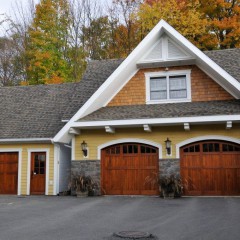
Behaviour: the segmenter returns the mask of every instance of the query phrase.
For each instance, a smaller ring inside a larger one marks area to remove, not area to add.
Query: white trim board
[[[210,116],[188,117],[183,117],[167,118],[163,118],[141,119],[120,120],[102,121],[96,121],[80,122],[76,122],[71,125],[74,127],[84,128],[89,127],[94,127],[115,126],[135,126],[133,125],[140,126],[146,124],[158,126],[163,125],[165,126],[170,125],[178,125],[186,123],[193,123],[197,124],[198,123],[202,124],[207,123],[223,123],[227,121],[233,121],[239,122],[240,120],[240,115],[221,115],[219,116]]]
[[[201,136],[187,139],[177,144],[176,145],[176,158],[180,158],[180,149],[181,147],[191,143],[207,140],[219,140],[228,141],[240,144],[240,139],[235,138],[226,136],[218,135],[203,135],[205,136]]]
[[[8,153],[9,152],[18,152],[18,182],[17,191],[17,195],[21,195],[21,182],[22,178],[21,180],[22,174],[22,148],[2,148],[1,147],[0,152]]]
[[[26,143],[30,142],[28,143],[33,142],[50,142],[53,140],[50,138],[21,138],[17,139],[18,138],[14,139],[0,139],[0,142],[7,143],[17,142],[18,143],[22,142]]]
[[[159,39],[162,35],[164,33],[181,47],[187,51],[191,55],[196,59],[196,65],[201,67],[201,69],[205,69],[206,73],[213,76],[213,80],[221,84],[224,88],[227,91],[231,94],[236,98],[240,98],[240,83],[223,69],[209,58],[201,51],[167,23],[162,19],[142,41],[99,88],[90,98],[79,110],[61,130],[56,135],[53,140],[55,142],[61,142],[66,143],[70,141],[71,137],[68,133],[69,128],[72,127],[74,122],[83,117],[104,106],[112,97],[112,96],[116,95],[127,82],[132,75],[137,71],[137,63],[141,58]]]
[[[101,160],[101,150],[106,147],[117,144],[126,143],[128,142],[139,143],[150,145],[155,147],[158,148],[159,152],[159,159],[163,158],[162,157],[162,145],[158,143],[148,140],[144,139],[132,138],[123,138],[121,139],[113,140],[100,145],[97,148],[97,159],[100,160]]]
[[[30,184],[31,166],[31,153],[34,152],[46,152],[46,171],[45,188],[45,195],[49,195],[48,191],[49,179],[49,155],[50,149],[46,148],[47,149],[39,148],[31,148],[27,149],[28,153],[27,166],[27,195],[30,195]]]

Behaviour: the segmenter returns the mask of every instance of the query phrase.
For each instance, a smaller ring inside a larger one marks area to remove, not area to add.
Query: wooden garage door
[[[240,145],[228,142],[216,141],[206,141],[204,142],[200,142],[188,145],[181,148],[181,156],[180,160],[181,170],[181,174],[184,184],[184,191],[185,195],[240,195]]]
[[[0,194],[17,194],[18,176],[18,153],[13,152],[9,153],[1,153],[0,151]]]
[[[109,195],[155,195],[159,194],[158,185],[156,181],[156,176],[158,176],[159,169],[158,160],[158,149],[154,147],[148,145],[132,143],[122,144],[116,145],[103,149],[101,155],[101,178],[102,194]]]

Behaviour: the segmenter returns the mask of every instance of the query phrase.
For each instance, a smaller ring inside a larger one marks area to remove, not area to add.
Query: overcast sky
[[[28,3],[29,0],[0,0],[0,14],[4,14],[11,15],[11,11],[12,9],[16,3],[16,2],[20,3],[24,4],[23,5]],[[35,0],[36,3],[39,0]]]

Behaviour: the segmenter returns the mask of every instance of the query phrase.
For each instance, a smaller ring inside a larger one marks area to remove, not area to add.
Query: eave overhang
[[[16,143],[52,143],[52,139],[50,138],[19,138],[13,139],[9,138],[7,139],[0,139],[0,144]]]
[[[141,119],[116,120],[104,121],[96,121],[76,122],[72,123],[72,128],[88,129],[105,128],[105,126],[109,126],[117,128],[132,127],[142,127],[143,125],[156,126],[166,126],[183,125],[186,123],[195,125],[218,124],[224,123],[225,124],[230,121],[233,123],[239,123],[240,121],[240,115],[222,115],[218,116],[209,116],[187,117],[164,118]]]

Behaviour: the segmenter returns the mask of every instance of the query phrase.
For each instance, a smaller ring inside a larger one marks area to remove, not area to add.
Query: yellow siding
[[[28,153],[28,149],[39,149],[37,150],[44,149],[49,149],[49,183],[51,180],[54,184],[54,145],[52,144],[1,144],[0,147],[1,150],[8,149],[21,149],[22,151],[22,156],[21,183],[21,193],[22,195],[26,195],[27,193],[27,171]],[[48,187],[48,193],[49,195],[53,195],[54,193],[53,187],[55,186],[49,184]]]
[[[239,139],[240,135],[240,128],[239,124],[233,124],[233,128],[229,130],[225,130],[226,126],[223,124],[220,125],[206,125],[190,126],[191,130],[189,131],[184,131],[183,126],[161,127],[152,127],[152,132],[144,132],[143,128],[133,128],[117,129],[115,134],[106,133],[103,129],[99,130],[83,130],[80,135],[76,137],[75,144],[75,160],[84,160],[83,155],[81,149],[81,143],[84,139],[87,143],[89,148],[89,160],[97,160],[97,147],[102,144],[106,143],[110,141],[119,139],[124,138],[137,138],[142,139],[149,140],[162,145],[163,151],[163,158],[176,158],[176,144],[188,139],[201,136],[208,135],[218,135],[236,138]],[[172,156],[168,157],[166,156],[165,145],[164,141],[168,138],[172,141]]]

